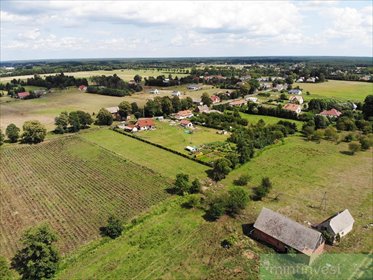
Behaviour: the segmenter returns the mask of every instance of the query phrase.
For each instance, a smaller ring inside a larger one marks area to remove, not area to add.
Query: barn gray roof
[[[266,208],[262,208],[261,212],[258,217],[254,225],[254,228],[257,229],[291,247],[296,250],[307,254],[311,254],[320,244],[320,240],[322,237],[321,233],[314,230],[306,227],[278,213]]]
[[[345,209],[345,210],[339,213],[338,213],[327,220],[329,223],[331,228],[336,234],[342,231],[348,227],[354,224],[354,220],[348,209]]]

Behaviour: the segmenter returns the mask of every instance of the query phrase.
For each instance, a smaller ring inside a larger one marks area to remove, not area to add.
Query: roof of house
[[[179,111],[177,114],[177,116],[188,116],[193,114],[191,110],[182,110],[184,111]]]
[[[206,105],[199,105],[201,106],[197,106],[198,112],[205,112],[209,111],[209,107]]]
[[[209,98],[214,102],[219,102],[220,100],[220,98],[218,96],[214,95],[213,95]]]
[[[254,228],[261,231],[270,236],[295,249],[308,255],[312,254],[316,250],[320,244],[320,238],[322,238],[322,234],[315,230],[306,227],[278,213],[266,208],[262,208],[261,212],[258,217],[254,225]]]
[[[339,212],[337,213],[323,222],[322,223],[322,224],[328,222],[330,226],[330,228],[335,232],[333,233],[338,233],[342,231],[353,224],[355,221],[350,213],[348,209],[343,210],[345,211]]]
[[[155,124],[153,119],[149,118],[139,118],[136,124],[137,126],[141,127],[154,126]]]
[[[88,87],[84,85],[80,85],[79,88],[81,90],[85,88],[86,88]]]
[[[17,93],[17,94],[19,98],[23,98],[29,96],[30,94],[30,92],[21,92]]]
[[[291,93],[296,93],[303,92],[299,89],[292,89],[287,92]]]
[[[329,110],[325,110],[320,113],[320,115],[328,116],[332,116],[339,117],[342,113],[337,110],[333,108],[334,109]]]
[[[292,96],[291,95],[290,100],[294,100],[295,99],[299,101],[302,100],[303,102],[303,97],[301,96]]]
[[[295,112],[301,108],[300,105],[296,104],[287,103],[289,104],[285,104],[283,108],[283,109]]]
[[[117,106],[115,107],[109,107],[105,109],[110,112],[112,114],[114,114],[118,112],[119,111],[119,107]]]
[[[187,125],[191,123],[189,120],[181,120],[180,123],[182,125]]]
[[[247,103],[247,101],[243,99],[241,100],[236,100],[229,103],[229,105],[233,105],[231,106],[238,105],[242,105]]]

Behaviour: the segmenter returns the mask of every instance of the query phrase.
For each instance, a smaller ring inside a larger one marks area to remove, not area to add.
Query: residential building
[[[285,110],[292,111],[298,114],[301,113],[301,106],[297,104],[287,103],[289,104],[285,104],[283,108]]]

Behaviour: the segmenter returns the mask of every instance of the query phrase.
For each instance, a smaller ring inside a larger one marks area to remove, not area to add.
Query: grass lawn
[[[205,178],[208,167],[197,163],[190,160],[161,149],[151,145],[115,132],[110,130],[102,129],[103,130],[98,130],[81,134],[82,137],[116,153],[136,163],[149,168],[167,177],[174,179],[177,174],[182,172],[188,174],[192,177]]]
[[[353,156],[340,153],[348,150],[348,146],[345,142],[338,145],[323,140],[320,144],[304,141],[300,136],[287,137],[284,144],[278,144],[267,148],[250,162],[233,171],[221,182],[226,185],[231,185],[234,179],[245,173],[253,177],[249,187],[251,189],[259,184],[262,178],[268,176],[274,185],[269,197],[260,202],[252,202],[253,209],[249,206],[248,216],[252,216],[249,211],[258,213],[262,205],[277,210],[302,223],[306,221],[313,223],[320,222],[338,211],[348,208],[356,221],[354,231],[347,236],[340,245],[328,249],[332,252],[368,252],[372,247],[373,228],[363,228],[373,220],[372,189],[373,185],[372,176],[372,151],[360,152]],[[326,191],[327,204],[326,211],[319,209],[320,204]],[[254,214],[249,222],[254,222],[255,218]],[[278,201],[274,198],[279,195]]]
[[[303,89],[303,98],[307,101],[314,98],[333,98],[342,101],[364,101],[366,96],[373,93],[373,83],[362,82],[348,81],[329,80],[328,82],[320,83],[297,83],[293,85],[293,87],[298,86]],[[310,95],[304,94],[308,91],[312,94]]]
[[[248,114],[240,112],[241,117],[248,120],[249,122],[249,124],[256,124],[260,119],[264,120],[266,124],[277,124],[280,120],[287,121],[291,122],[296,123],[298,130],[300,130],[302,128],[303,122],[295,120],[281,118],[269,116],[259,115]]]
[[[257,261],[244,256],[239,248],[225,249],[220,246],[220,242],[229,234],[230,221],[226,219],[215,223],[206,222],[202,217],[203,212],[199,210],[184,209],[180,206],[183,198],[178,197],[154,208],[151,214],[145,216],[133,225],[129,224],[126,229],[124,235],[113,241],[96,242],[70,257],[62,264],[60,272],[56,275],[56,279],[256,279],[254,272]]]
[[[189,134],[184,131],[188,130],[184,128],[177,123],[171,126],[169,121],[158,121],[156,124],[157,129],[153,131],[145,131],[137,133],[136,135],[142,138],[147,140],[161,145],[186,154],[188,155],[190,153],[184,149],[187,146],[199,146],[203,144],[220,141],[220,142],[224,142],[228,137],[228,135],[222,135],[216,134],[217,130],[200,126],[196,126],[192,134]]]

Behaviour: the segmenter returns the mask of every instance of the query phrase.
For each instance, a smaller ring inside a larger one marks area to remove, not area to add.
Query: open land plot
[[[192,177],[205,178],[206,174],[205,171],[209,169],[208,167],[159,148],[110,130],[98,130],[81,134],[81,137],[112,151],[121,156],[141,165],[149,168],[169,178],[175,178],[176,174],[180,173],[184,173],[188,174]]]
[[[190,153],[184,149],[187,146],[201,146],[201,145],[213,142],[224,142],[228,137],[228,135],[222,135],[216,134],[217,130],[196,125],[194,129],[187,129],[180,126],[178,122],[160,121],[156,121],[156,130],[144,131],[138,132],[136,135],[151,142],[156,143],[169,148],[188,155]],[[186,132],[191,131],[191,134]]]
[[[159,71],[155,69],[143,70],[145,69],[119,69],[117,70],[112,70],[108,71],[104,70],[89,71],[71,72],[65,72],[65,75],[72,76],[76,78],[88,78],[94,76],[104,75],[107,76],[111,75],[116,74],[125,81],[133,80],[131,79],[137,74],[143,77],[155,76],[163,75],[168,76],[169,72]],[[5,83],[9,82],[13,79],[25,79],[33,77],[35,75],[26,75],[23,76],[0,77],[0,83]],[[177,73],[170,73],[174,76],[183,77],[189,74]],[[52,73],[48,74],[41,74],[40,76],[42,77],[59,74],[57,73]]]
[[[298,86],[303,89],[303,97],[306,101],[315,98],[333,98],[342,101],[364,101],[366,96],[373,93],[373,83],[362,82],[330,80],[323,83],[295,83],[292,87]],[[310,95],[306,95],[306,91],[310,91]]]
[[[266,121],[264,122],[267,124],[276,124],[280,121],[287,121],[291,122],[296,123],[298,130],[299,130],[302,128],[303,122],[295,120],[281,118],[269,116],[259,115],[248,114],[244,113],[240,113],[241,117],[249,121],[249,124],[255,124],[260,120]]]
[[[372,158],[372,150],[358,153],[354,156],[347,155],[342,152],[348,151],[348,145],[344,143],[337,144],[325,141],[320,143],[308,142],[297,136],[292,136],[285,139],[284,144],[279,144],[268,147],[248,163],[233,171],[222,182],[226,185],[231,185],[240,175],[245,174],[252,176],[252,180],[249,184],[249,189],[259,185],[262,178],[268,176],[273,183],[273,189],[268,198],[260,202],[254,202],[255,207],[254,214],[249,222],[254,222],[257,214],[263,206],[277,210],[302,223],[309,222],[313,224],[324,220],[333,214],[344,209],[348,208],[356,220],[354,231],[346,237],[340,245],[329,248],[333,252],[368,252],[372,247],[373,228],[369,225],[373,218],[372,192],[373,182],[371,171],[373,167]],[[319,208],[325,192],[326,192],[326,211]]]
[[[114,279],[241,279],[256,279],[255,274],[256,260],[247,258],[238,248],[224,249],[219,242],[229,235],[227,228],[233,228],[228,219],[223,219],[216,223],[206,222],[202,217],[203,211],[199,210],[185,209],[180,206],[185,199],[180,197],[174,200],[163,203],[149,216],[134,225],[130,225],[123,235],[117,239],[101,245],[96,242],[73,255],[62,264],[62,268],[55,279],[99,279],[103,278]]]
[[[166,191],[172,181],[149,169],[131,162],[105,149],[84,140],[76,136],[56,139],[38,145],[4,148],[0,148],[0,184],[1,195],[0,200],[1,219],[0,224],[0,254],[10,257],[20,245],[18,242],[21,235],[27,228],[45,222],[49,223],[59,236],[58,246],[63,253],[68,252],[89,241],[99,236],[99,227],[106,224],[107,217],[111,214],[117,215],[125,221],[146,210],[169,196]]]

